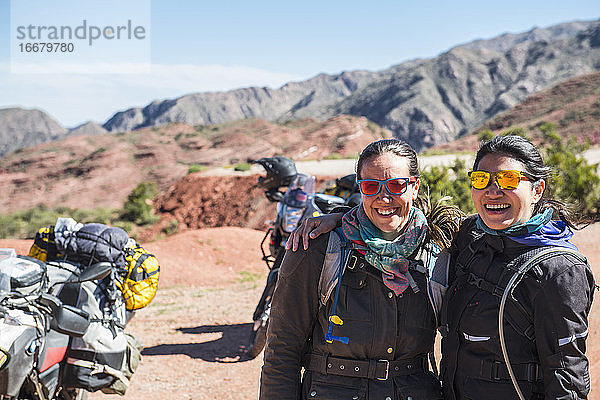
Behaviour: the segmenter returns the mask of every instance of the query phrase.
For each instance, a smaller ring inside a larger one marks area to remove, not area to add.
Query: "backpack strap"
[[[336,287],[333,303],[332,313],[328,318],[329,324],[327,333],[325,335],[326,342],[331,343],[334,341],[338,341],[348,345],[350,338],[337,336],[333,334],[333,329],[334,325],[343,325],[343,321],[337,314],[337,307],[343,274],[345,270],[348,258],[349,250],[348,242],[339,228],[334,231],[340,241],[340,252],[339,263],[337,267],[337,274],[335,277],[335,289]]]
[[[544,261],[559,255],[571,254],[583,262],[587,264],[587,259],[577,251],[564,247],[545,246],[532,249],[513,261],[519,264],[518,269],[512,276],[505,289],[500,302],[498,318],[498,324],[500,344],[504,361],[506,365],[511,381],[519,398],[524,399],[514,371],[511,364],[506,346],[504,332],[504,321],[506,301],[509,296],[516,302],[513,295],[514,290],[524,277],[527,272]]]
[[[435,263],[432,269],[428,284],[428,292],[431,304],[434,310],[436,321],[436,325],[440,326],[441,315],[443,300],[444,297],[449,285],[449,274],[451,255],[448,251],[441,251],[437,256]]]
[[[459,271],[464,272],[468,271],[468,268],[474,259],[475,254],[476,254],[485,242],[485,234],[481,232],[477,231],[470,232],[471,239],[469,244],[458,253],[455,264],[456,265],[455,270]],[[453,277],[451,275],[450,279],[451,281]]]
[[[445,296],[446,291],[455,280],[457,276],[457,272],[466,273],[476,254],[485,242],[484,233],[474,230],[468,233],[470,238],[467,246],[458,250],[457,256],[453,258],[451,253],[442,252],[438,258],[434,270],[434,274],[437,278],[436,281],[443,285],[437,288],[438,293],[437,296],[441,297]],[[443,337],[447,337],[449,333],[449,312],[447,309],[447,302],[443,302],[441,298],[437,301],[441,303],[439,325],[438,329]],[[467,303],[461,304],[460,309],[466,307]],[[451,269],[451,259],[454,259],[454,264]]]
[[[467,282],[476,287],[491,294],[501,300],[509,283],[518,273],[520,275],[511,289],[510,287],[511,294],[514,289],[527,274],[527,272],[533,270],[536,277],[540,278],[543,273],[539,265],[550,258],[563,254],[572,254],[584,262],[586,262],[585,257],[579,253],[567,248],[552,246],[543,246],[533,248],[522,254],[510,262],[505,266],[501,275],[496,283],[490,281],[470,271]],[[509,297],[511,301],[506,303],[506,320],[516,331],[531,341],[535,341],[535,331],[533,323],[533,316],[529,310],[521,304],[512,295]]]
[[[319,280],[318,288],[320,307],[323,307],[329,299],[338,282],[338,276],[342,276],[345,271],[349,260],[348,256],[351,244],[346,238],[339,227],[330,232],[326,253]]]

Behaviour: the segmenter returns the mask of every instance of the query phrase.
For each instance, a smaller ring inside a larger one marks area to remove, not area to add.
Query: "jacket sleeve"
[[[543,374],[545,399],[578,400],[587,398],[590,388],[590,380],[588,368],[588,360],[585,355],[586,346],[585,342],[588,334],[588,316],[591,306],[593,291],[595,286],[590,268],[573,257],[564,255],[548,260],[562,266],[555,276],[551,276],[534,298],[534,323],[537,348]]]
[[[288,251],[283,260],[272,302],[269,324],[267,331],[267,343],[264,355],[264,363],[261,374],[260,391],[260,400],[296,400],[300,398],[301,383],[300,378],[302,358],[306,349],[307,341],[311,334],[316,316],[319,309],[318,288],[319,277],[327,243],[328,234],[311,241],[310,248],[306,251],[302,250],[302,245],[297,252]]]

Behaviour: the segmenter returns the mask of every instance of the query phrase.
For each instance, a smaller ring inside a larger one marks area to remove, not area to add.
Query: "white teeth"
[[[511,206],[508,204],[487,204],[485,205],[486,209],[497,210],[501,210],[509,208]]]
[[[388,215],[392,214],[397,210],[395,209],[377,209],[378,213],[382,215]]]

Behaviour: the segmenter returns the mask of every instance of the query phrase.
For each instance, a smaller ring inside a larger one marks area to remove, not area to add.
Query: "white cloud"
[[[9,63],[0,63],[0,107],[17,106],[41,109],[49,113],[63,125],[71,127],[90,119],[104,123],[114,112],[132,107],[142,106],[156,99],[174,98],[190,93],[210,91],[221,91],[252,86],[278,88],[286,82],[303,79],[297,75],[243,66],[167,64],[153,64],[149,72],[144,68],[145,64],[121,64],[112,66],[119,72],[114,74],[96,73],[105,70],[107,64],[94,66],[72,64],[66,67],[70,73],[64,73],[60,65],[44,66],[54,68],[55,73],[30,73],[41,70],[31,65],[27,66],[29,73],[12,73]]]

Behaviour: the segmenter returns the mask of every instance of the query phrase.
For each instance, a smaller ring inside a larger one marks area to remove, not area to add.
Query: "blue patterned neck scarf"
[[[533,246],[557,246],[566,247],[577,251],[577,247],[569,241],[573,237],[573,233],[569,227],[562,221],[557,221],[551,220],[553,212],[549,207],[542,213],[538,213],[525,223],[517,224],[506,229],[502,230],[495,230],[488,227],[479,216],[476,222],[477,228],[491,235],[501,236],[502,235],[510,237],[510,239],[522,244]]]
[[[365,258],[369,263],[382,272],[383,283],[398,296],[409,286],[408,280],[405,275],[409,265],[408,256],[415,252],[422,242],[428,229],[426,218],[422,211],[414,207],[410,209],[407,223],[404,229],[404,233],[391,241],[383,239],[383,232],[376,227],[368,218],[361,204],[345,214],[342,220],[342,229],[345,235],[349,240],[367,247]]]

